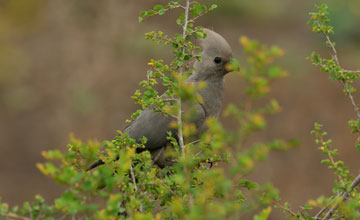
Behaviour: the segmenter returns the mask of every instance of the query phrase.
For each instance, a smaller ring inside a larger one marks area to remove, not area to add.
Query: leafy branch
[[[326,45],[330,48],[332,59],[326,59],[322,58],[317,54],[314,51],[309,58],[315,66],[320,66],[320,70],[330,73],[330,79],[339,81],[344,88],[344,92],[348,97],[357,116],[357,120],[350,120],[349,125],[352,129],[352,133],[358,133],[359,129],[360,113],[358,104],[355,101],[353,95],[357,89],[352,86],[353,81],[359,78],[360,71],[356,70],[346,70],[341,66],[335,46],[335,42],[331,41],[330,34],[334,33],[333,27],[329,25],[330,21],[328,14],[328,7],[325,3],[316,7],[318,11],[310,13],[311,20],[307,23],[312,25],[312,30],[317,33],[321,33],[324,37],[326,41]],[[323,160],[322,163],[328,164],[330,169],[334,170],[340,182],[338,187],[337,182],[334,191],[336,194],[316,215],[314,220],[322,220],[346,218],[346,214],[352,216],[357,215],[356,207],[346,206],[352,211],[342,214],[335,211],[349,199],[351,194],[356,193],[351,197],[356,201],[359,193],[353,190],[357,187],[360,181],[360,174],[356,176],[354,180],[350,181],[349,170],[344,165],[343,161],[335,161],[333,157],[337,155],[337,149],[331,150],[330,148],[331,140],[324,140],[324,137],[328,134],[325,132],[321,132],[322,125],[315,123],[315,128],[312,132],[316,137],[316,143],[321,145],[319,148],[323,153],[327,155],[329,159]],[[334,218],[331,218],[336,212],[337,214]]]
[[[308,58],[312,61],[313,65],[317,66],[320,65],[322,70],[330,73],[333,80],[338,80],[344,86],[345,92],[349,98],[357,116],[358,120],[360,120],[360,113],[359,108],[354,99],[352,94],[355,92],[355,88],[349,84],[359,77],[359,75],[353,73],[359,73],[360,71],[356,70],[345,70],[341,67],[336,48],[335,47],[335,42],[331,41],[330,34],[334,33],[333,27],[329,25],[330,21],[328,14],[328,7],[325,3],[321,5],[316,7],[319,11],[310,13],[311,19],[308,24],[312,25],[312,30],[317,33],[321,33],[325,37],[327,46],[331,49],[332,53],[332,60],[322,59],[318,54],[314,53]],[[335,61],[335,63],[332,62]]]

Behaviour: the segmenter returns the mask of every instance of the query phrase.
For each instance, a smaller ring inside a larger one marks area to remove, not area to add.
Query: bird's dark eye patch
[[[221,63],[222,59],[219,57],[215,57],[214,60],[215,63],[217,64]]]

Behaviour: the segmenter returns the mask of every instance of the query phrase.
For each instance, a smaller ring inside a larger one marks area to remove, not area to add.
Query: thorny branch
[[[166,147],[162,147],[156,155],[153,160],[155,162],[157,162],[159,158],[162,154],[165,148]]]
[[[130,166],[130,171],[131,179],[132,179],[135,191],[136,194],[138,192],[138,188],[137,187],[134,173],[133,168],[131,163]],[[141,204],[139,210],[141,212],[143,212],[143,209]]]
[[[360,70],[343,70],[344,73],[360,73]]]
[[[5,219],[15,219],[26,220],[30,220],[32,219],[27,217],[16,215],[18,214],[12,213],[7,213],[5,217],[7,218]]]
[[[178,107],[179,107],[177,119],[178,127],[178,137],[179,145],[181,149],[182,156],[185,157],[185,147],[183,134],[183,130],[182,111],[182,102],[181,97],[178,97]],[[190,5],[190,0],[186,0],[186,4],[184,10],[185,11],[184,24],[182,25],[183,31],[182,35],[184,40],[186,37],[187,33],[186,33],[188,26],[189,19]],[[187,181],[190,183],[190,175],[188,170],[184,164],[184,172],[186,176]],[[191,206],[193,205],[192,196],[193,195],[189,194],[189,205]],[[182,76],[184,69],[182,65],[179,71],[180,76]],[[183,54],[185,52],[185,48],[183,46],[182,51]]]
[[[162,11],[166,12],[172,9],[178,8],[182,8],[183,6],[182,7],[179,3],[178,5],[174,5],[174,7],[172,8],[166,8]],[[152,16],[159,15],[159,12],[155,11],[153,14],[149,15],[146,16],[148,17],[144,17],[144,19]]]
[[[353,189],[359,185],[360,181],[360,173],[353,181],[349,190],[347,190],[344,192],[337,195],[334,199],[330,201],[330,203],[319,211],[314,218],[316,219],[314,220],[321,220],[320,216],[330,207],[330,205],[337,201],[338,201],[336,205],[335,205],[330,209],[328,211],[324,217],[323,216],[322,220],[334,220],[339,218],[331,218],[334,212],[337,208],[340,202],[342,202],[346,201],[349,197],[350,193]],[[360,119],[360,113],[359,108],[354,99],[354,98],[350,92],[348,83],[344,80],[340,80],[340,82],[343,86],[350,100],[356,114],[358,118],[359,121]],[[331,48],[332,52],[332,57],[334,60],[337,66],[341,67],[338,57],[336,48],[335,47],[328,34],[324,31],[322,31],[322,33],[326,39],[326,41],[327,45]],[[343,73],[360,73],[360,71],[358,70],[343,70]],[[332,157],[329,155],[331,162],[333,162]],[[340,179],[344,187],[344,184],[341,178]],[[340,196],[340,201],[339,199]]]
[[[352,95],[349,90],[348,83],[344,80],[340,80],[341,83],[346,91],[347,94],[350,100],[355,112],[356,113],[359,120],[360,120],[360,113],[359,108],[355,102],[355,101]],[[328,46],[330,47],[333,53],[332,52],[332,56],[338,66],[341,66],[337,55],[337,51],[333,43],[330,39],[329,35],[323,31],[324,32],[322,32],[325,37],[327,41]],[[352,72],[354,72],[355,71],[351,71],[347,70],[347,71]]]
[[[329,157],[331,165],[334,167],[336,167],[335,161],[332,155],[326,147],[326,152],[328,157]],[[342,177],[338,175],[339,181],[340,181],[343,188],[346,189],[346,186],[344,181]],[[321,143],[321,145],[325,147],[326,144],[324,140],[322,135],[319,135],[319,139]]]
[[[322,220],[329,220],[332,215],[337,208],[340,202],[345,202],[349,197],[352,190],[359,185],[360,181],[360,173],[353,181],[350,187],[350,190],[348,190],[338,195],[330,202],[328,206],[335,201],[341,201],[339,202],[328,211]],[[315,220],[320,220],[319,216],[327,209],[323,210],[322,210],[316,215]],[[340,200],[339,199],[340,196]]]
[[[190,20],[188,21],[191,23],[195,22],[195,20],[196,20],[200,17],[208,13],[209,11],[210,10],[206,10],[205,12],[199,15],[198,15]]]
[[[328,204],[324,207],[316,214],[314,218],[316,219],[314,220],[318,220],[322,219],[319,217],[328,209],[331,204],[332,204],[337,200],[338,196],[337,196],[331,200],[329,204]]]
[[[156,40],[160,40],[166,42],[168,42],[174,44],[178,44],[176,41],[168,37],[165,37],[154,34],[156,33],[152,33],[147,35],[149,37],[155,38]]]
[[[275,201],[271,201],[273,204],[274,205],[278,207],[282,210],[286,212],[292,216],[295,217],[302,217],[302,219],[305,219],[302,215],[298,216],[299,215],[290,209],[286,207]]]
[[[183,130],[182,113],[182,104],[181,97],[179,97],[177,102],[178,102],[179,109],[177,117],[178,127],[178,135],[179,143],[183,157],[185,154],[185,146],[184,142],[183,133],[182,128]],[[190,0],[186,0],[186,5],[184,11],[185,9],[185,15],[183,27],[183,31],[182,35],[185,40],[186,36],[186,32],[188,25],[189,16],[190,4]],[[182,75],[183,73],[183,67],[181,67],[179,71],[179,74]],[[186,49],[182,48],[182,52],[184,52],[184,50]]]

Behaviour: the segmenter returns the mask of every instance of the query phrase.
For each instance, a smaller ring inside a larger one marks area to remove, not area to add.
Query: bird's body
[[[210,78],[204,81],[206,84],[205,88],[204,88],[198,92],[201,96],[203,100],[203,103],[201,104],[205,114],[205,117],[211,116],[216,118],[219,114],[221,109],[223,97],[224,85],[225,83],[223,77],[221,78]],[[196,79],[196,76],[192,77],[190,77],[188,81],[198,83],[204,80],[199,79]]]
[[[205,30],[204,30],[208,37],[199,40],[200,45],[203,50],[202,55],[202,62],[197,62],[194,64],[195,70],[191,76],[187,79],[187,83],[197,84],[201,82],[205,82],[205,87],[198,92],[202,99],[202,103],[192,103],[191,106],[196,112],[193,121],[197,128],[198,136],[206,129],[204,123],[207,117],[217,117],[220,112],[222,104],[224,87],[224,75],[230,71],[226,67],[232,58],[231,48],[225,39],[213,31],[206,29]],[[145,110],[129,125],[122,131],[139,142],[142,137],[146,137],[147,141],[143,150],[149,150],[156,159],[156,163],[160,166],[164,166],[168,164],[164,159],[158,157],[160,153],[161,155],[168,142],[167,136],[169,131],[176,136],[178,130],[170,127],[170,123],[176,119],[158,112],[154,112],[151,108]],[[102,160],[92,165],[90,169],[102,164],[103,164]]]

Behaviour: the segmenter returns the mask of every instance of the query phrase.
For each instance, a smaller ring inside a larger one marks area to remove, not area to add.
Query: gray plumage
[[[187,83],[196,83],[205,82],[207,86],[198,92],[202,96],[203,102],[194,104],[197,106],[192,106],[197,110],[193,121],[198,129],[198,133],[200,134],[206,129],[204,123],[205,119],[209,117],[217,117],[220,112],[223,98],[224,82],[224,75],[229,72],[226,67],[232,58],[232,52],[230,46],[224,38],[215,32],[208,29],[204,29],[208,37],[199,40],[200,47],[202,48],[202,61],[194,64],[195,70],[187,80]],[[177,132],[176,129],[170,128],[169,124],[174,118],[170,116],[166,116],[160,113],[153,112],[150,108],[145,110],[128,126],[122,131],[128,133],[130,137],[135,139],[138,141],[143,137],[147,137],[147,142],[144,150],[149,150],[158,165],[161,167],[172,163],[163,158],[164,149],[168,142],[167,137],[170,130],[174,136]],[[91,169],[103,163],[99,161],[91,167]]]

